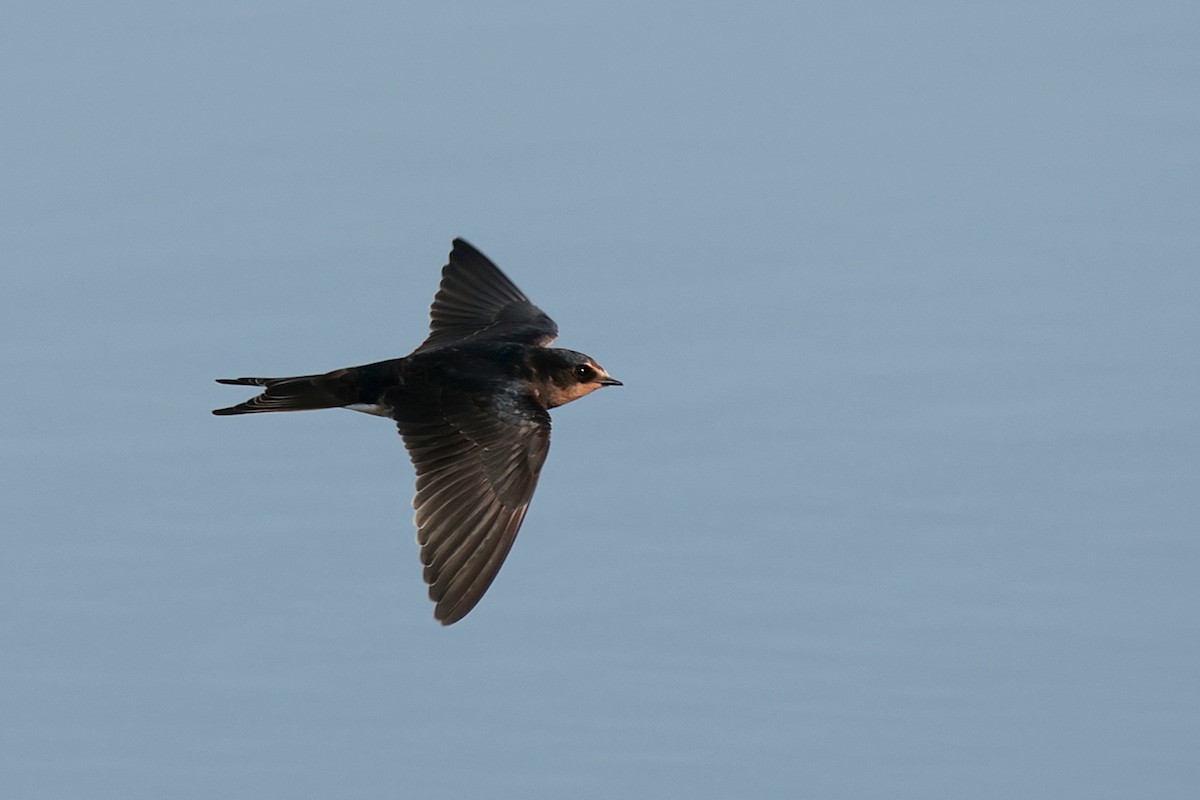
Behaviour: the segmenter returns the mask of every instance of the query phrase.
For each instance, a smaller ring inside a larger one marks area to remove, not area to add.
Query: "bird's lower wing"
[[[488,590],[510,549],[524,518],[549,447],[550,425],[548,413],[525,398],[479,401],[464,397],[449,397],[397,414],[397,425],[418,474],[414,506],[425,579],[431,599],[436,603],[435,617],[444,624],[452,624],[467,614]]]

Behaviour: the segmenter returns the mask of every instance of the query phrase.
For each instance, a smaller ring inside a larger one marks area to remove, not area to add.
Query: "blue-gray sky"
[[[1194,3],[647,4],[215,4],[41,4],[5,11],[1,25],[0,366],[6,376],[0,471],[0,795],[20,798],[633,797],[1014,798],[1192,797],[1200,780],[1200,502],[1200,315],[1200,13]],[[432,622],[412,535],[412,469],[390,424],[344,411],[218,420],[208,410],[243,399],[215,376],[308,373],[405,354],[423,338],[429,304],[452,236],[471,239],[560,323],[562,345],[587,351],[627,384],[556,411],[554,444],[526,526],[491,592],[465,621],[447,630]]]

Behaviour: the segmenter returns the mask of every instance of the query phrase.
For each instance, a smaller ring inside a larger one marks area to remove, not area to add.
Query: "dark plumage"
[[[408,357],[297,377],[218,379],[219,383],[265,387],[261,395],[213,414],[228,415],[343,407],[394,419],[417,472],[414,508],[425,578],[438,620],[448,626],[465,616],[483,596],[509,552],[529,505],[549,448],[551,423],[547,411],[607,385],[621,385],[591,358],[575,351],[547,347],[557,336],[557,325],[482,254],[462,239],[456,239],[431,309],[431,333]]]

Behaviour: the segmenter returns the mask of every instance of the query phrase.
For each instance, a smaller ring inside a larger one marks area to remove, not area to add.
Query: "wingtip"
[[[487,260],[481,251],[464,238],[457,237],[452,240],[452,247],[450,255],[452,262],[456,256],[462,256],[479,257]]]
[[[452,603],[447,603],[444,597],[436,601],[434,617],[437,622],[445,628],[462,620],[474,609],[480,598],[475,598],[474,602],[463,602],[464,598],[458,598]],[[432,594],[433,589],[431,585],[430,589]]]

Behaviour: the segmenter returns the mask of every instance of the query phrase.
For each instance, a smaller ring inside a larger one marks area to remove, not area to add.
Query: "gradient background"
[[[1,17],[0,366],[7,380],[0,423],[0,794],[7,798],[448,797],[1193,798],[1200,781],[1200,268],[1200,7],[1196,3],[602,4],[210,3],[13,5]],[[344,411],[219,420],[208,411],[246,398],[213,377],[307,373],[407,354],[420,340],[451,237],[472,240],[561,324],[561,345],[589,352],[626,384],[555,412],[555,442],[522,536],[487,598],[461,625],[440,628],[425,597],[411,521],[412,470],[389,423]]]

